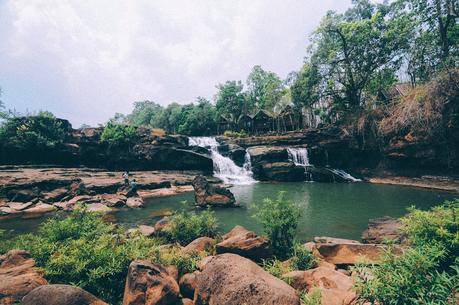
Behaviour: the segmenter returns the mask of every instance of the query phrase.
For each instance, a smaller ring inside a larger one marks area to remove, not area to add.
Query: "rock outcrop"
[[[182,253],[183,252],[187,254],[199,253],[207,250],[213,248],[211,247],[215,244],[215,240],[213,238],[207,237],[203,236],[205,237],[200,237],[191,242],[182,249]]]
[[[196,205],[201,206],[213,205],[222,206],[233,206],[236,202],[234,195],[228,189],[218,186],[214,186],[209,183],[205,177],[201,176],[196,176],[193,182],[193,187],[195,191],[195,201]]]
[[[289,282],[291,286],[300,291],[306,291],[310,294],[312,294],[317,290],[320,292],[322,305],[347,305],[352,304],[356,297],[356,292],[352,289],[353,285],[353,281],[351,277],[344,274],[331,268],[319,267],[314,269],[303,271],[294,271],[283,275],[283,278]]]
[[[40,272],[36,268],[34,258],[33,260],[28,252],[21,250],[11,250],[0,257],[0,304],[5,305],[15,304],[21,301],[22,298],[34,289],[42,285],[46,285],[47,281],[42,276]]]
[[[392,241],[397,243],[401,243],[405,238],[403,232],[403,225],[401,221],[397,219],[390,217],[381,217],[383,218],[371,219],[369,222],[368,229],[363,232],[362,238],[362,242],[368,244],[375,244],[382,243],[385,241]]]
[[[216,245],[216,250],[217,254],[229,253],[233,253],[250,259],[256,261],[261,261],[262,259],[266,259],[272,256],[272,250],[270,242],[268,238],[260,236],[253,232],[248,230],[241,226],[237,225],[230,232],[223,236],[223,241]]]
[[[24,305],[109,305],[90,293],[78,287],[67,285],[61,285],[57,284],[55,285],[46,285],[36,288],[25,296],[21,304]]]
[[[234,254],[222,254],[210,258],[204,267],[203,271],[198,277],[194,298],[195,305],[201,305],[222,304],[229,305],[252,304],[277,305],[300,305],[299,299],[294,289],[281,280],[271,275],[265,271],[259,266],[250,260]]]
[[[326,237],[316,237],[313,243],[308,243],[307,246],[315,256],[328,262],[337,265],[353,265],[360,262],[377,263],[380,259],[386,246],[378,244],[364,244],[354,240],[350,240]]]
[[[193,299],[195,290],[197,285],[197,279],[200,274],[200,272],[198,271],[194,271],[196,272],[186,274],[181,277],[179,283],[181,295],[187,298]]]
[[[180,292],[178,284],[174,278],[175,275],[171,275],[166,268],[160,265],[146,261],[137,260],[132,262],[129,267],[125,288],[123,300],[123,305],[181,305],[182,303],[179,296]]]

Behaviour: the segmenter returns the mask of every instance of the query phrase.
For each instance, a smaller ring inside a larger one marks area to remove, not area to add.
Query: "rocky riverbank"
[[[302,295],[319,295],[322,305],[354,305],[359,293],[353,287],[354,281],[349,268],[358,263],[378,263],[387,246],[382,244],[362,243],[358,241],[324,237],[318,237],[303,246],[306,251],[310,251],[317,261],[316,265],[306,270],[295,270],[284,273],[276,277],[264,270],[259,264],[262,258],[269,259],[272,255],[271,243],[269,239],[257,235],[239,225],[218,240],[203,236],[182,247],[178,245],[169,245],[163,249],[172,249],[190,255],[199,255],[203,256],[196,271],[179,275],[176,265],[165,266],[146,260],[135,260],[130,263],[126,278],[123,300],[123,305],[157,305],[166,304],[175,305],[246,304],[271,304],[300,305]],[[18,303],[29,305],[56,305],[83,304],[102,305],[106,303],[89,293],[75,286],[50,284],[37,268],[29,253],[21,250],[12,250],[0,257],[0,304],[7,305]],[[370,240],[383,240],[389,235],[398,240],[400,226],[392,220],[385,219],[381,221],[373,221],[365,235],[364,243]],[[163,221],[150,230],[140,230],[145,236],[153,237],[161,233],[168,224]],[[289,260],[282,263],[289,266]]]

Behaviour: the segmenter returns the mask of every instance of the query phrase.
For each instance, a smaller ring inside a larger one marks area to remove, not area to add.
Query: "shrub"
[[[100,141],[103,143],[107,143],[111,146],[116,146],[133,144],[138,137],[137,132],[137,128],[134,126],[120,124],[108,123],[104,129],[102,133]]]
[[[316,267],[318,263],[317,260],[312,253],[305,248],[301,243],[295,242],[293,248],[293,252],[294,256],[291,258],[292,262],[293,265],[294,263],[295,270],[306,270],[311,269]]]
[[[379,265],[368,267],[360,266],[356,267],[356,286],[360,292],[361,300],[382,304],[394,305],[403,304],[437,304],[441,305],[454,304],[453,298],[458,290],[459,277],[458,236],[459,220],[456,215],[458,211],[458,200],[433,208],[429,211],[422,211],[411,208],[408,216],[403,219],[406,226],[407,240],[413,246],[399,255],[389,248]]]
[[[300,300],[302,305],[322,305],[322,298],[321,291],[318,289],[313,289],[311,294],[307,294],[309,293],[303,291],[300,295]]]
[[[218,226],[217,220],[214,214],[211,210],[205,210],[200,213],[180,212],[170,217],[170,221],[166,231],[168,238],[173,242],[177,242],[182,245],[186,245],[195,239],[202,236],[207,236],[212,237],[216,235]]]
[[[276,277],[282,279],[282,275],[296,270],[291,262],[292,261],[285,261],[283,262],[279,260],[275,259],[271,260],[267,260],[263,261],[263,267],[267,272]]]
[[[284,199],[285,192],[279,192],[277,199],[273,200],[268,198],[264,199],[262,203],[255,205],[255,212],[254,216],[263,226],[265,234],[270,238],[273,247],[274,253],[278,258],[283,259],[288,257],[292,254],[295,235],[301,213],[300,206],[290,201]]]
[[[234,131],[230,131],[228,130],[224,132],[224,136],[228,137],[237,138],[243,138],[247,137],[247,133],[243,130],[239,131],[241,132]]]

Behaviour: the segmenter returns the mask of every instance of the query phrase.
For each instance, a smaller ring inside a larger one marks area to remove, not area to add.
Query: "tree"
[[[261,66],[258,65],[253,67],[253,68],[247,79],[248,110],[252,108],[261,109],[272,111],[278,102],[285,93],[285,89],[282,80],[275,73],[263,70]]]
[[[212,135],[216,133],[216,124],[215,120],[216,116],[216,111],[212,104],[206,98],[198,97],[196,101],[198,105],[194,105],[184,118],[184,122],[179,127],[179,133],[189,135],[195,136],[204,135]]]
[[[363,96],[367,93],[369,84],[375,84],[380,76],[389,76],[391,80],[400,66],[403,50],[407,48],[406,20],[389,18],[390,9],[387,4],[375,5],[366,0],[353,1],[354,6],[343,14],[338,14],[334,12],[328,12],[313,37],[313,45],[310,51],[309,64],[319,72],[320,84],[313,81],[305,82],[313,85],[312,88],[319,90],[321,98],[328,97],[333,101],[332,107],[336,111],[340,111],[362,107]],[[389,86],[385,79],[378,83],[382,86]]]
[[[238,119],[243,112],[245,104],[245,98],[243,92],[243,85],[241,81],[228,81],[223,84],[217,85],[218,91],[216,98],[216,111],[218,115],[223,115],[231,119],[236,124]]]
[[[131,114],[127,116],[127,122],[136,126],[149,126],[156,118],[160,113],[162,109],[161,105],[151,101],[140,101],[134,103],[134,108]]]

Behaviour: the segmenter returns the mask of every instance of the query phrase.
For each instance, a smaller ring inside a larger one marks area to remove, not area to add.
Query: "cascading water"
[[[343,178],[346,180],[347,180],[354,182],[358,182],[362,180],[354,177],[348,173],[342,170],[338,169],[330,169],[330,171],[334,173],[334,174]]]
[[[240,185],[251,184],[256,182],[253,178],[253,174],[251,170],[251,163],[249,154],[246,153],[243,167],[238,167],[231,159],[220,154],[218,150],[218,143],[214,137],[189,137],[189,146],[198,146],[210,149],[213,165],[214,176],[221,179],[225,183]]]
[[[306,148],[287,148],[288,153],[291,159],[294,163],[295,165],[300,166],[308,166],[310,165],[308,156],[308,152]]]

